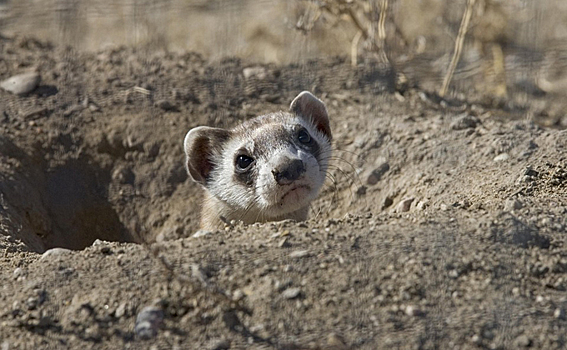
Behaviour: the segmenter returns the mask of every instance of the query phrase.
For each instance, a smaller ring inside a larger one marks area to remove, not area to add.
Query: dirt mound
[[[342,58],[317,60],[296,66],[253,65],[233,58],[212,64],[196,54],[149,53],[125,48],[83,54],[30,39],[1,40],[0,44],[5,60],[0,69],[2,80],[34,66],[42,75],[41,85],[29,95],[15,96],[0,90],[0,119],[0,244],[3,248],[0,303],[0,339],[3,348],[275,348],[279,349],[414,348],[561,348],[565,346],[567,270],[567,134],[565,130],[545,129],[524,116],[529,109],[494,108],[473,95],[468,101],[442,101],[418,88],[395,93],[391,71],[373,63],[354,69]],[[229,126],[257,115],[284,109],[300,90],[311,90],[327,103],[335,140],[335,154],[330,170],[331,180],[313,206],[311,219],[304,223],[285,222],[231,227],[196,239],[200,189],[188,180],[183,163],[182,137],[196,125]]]

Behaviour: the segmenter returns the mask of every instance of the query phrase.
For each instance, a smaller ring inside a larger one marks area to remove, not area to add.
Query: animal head
[[[317,195],[325,180],[328,162],[331,152],[330,144],[332,137],[327,111],[323,102],[308,92],[302,92],[292,101],[289,113],[281,112],[264,115],[250,120],[230,130],[200,126],[189,131],[185,138],[186,167],[192,179],[206,188],[210,194],[228,205],[235,211],[261,213],[257,220],[267,220],[285,215],[307,206]]]

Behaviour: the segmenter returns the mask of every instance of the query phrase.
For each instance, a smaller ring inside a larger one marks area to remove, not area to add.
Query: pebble
[[[396,211],[399,213],[404,212],[408,212],[410,209],[411,205],[414,200],[414,199],[412,196],[411,198],[407,198],[402,200],[397,206]]]
[[[345,343],[345,342],[340,336],[335,333],[330,333],[327,337],[327,341],[326,341],[328,350],[329,349],[338,350],[344,350],[348,349],[348,348]]]
[[[17,95],[24,95],[33,91],[39,84],[41,80],[40,74],[36,72],[32,72],[30,73],[26,73],[13,76],[1,82],[0,83],[0,88]]]
[[[164,313],[162,309],[156,306],[147,306],[142,309],[140,313],[138,313],[136,320],[135,328],[135,332],[137,336],[143,339],[149,339],[155,337],[162,322],[164,317]]]
[[[178,110],[176,106],[169,101],[167,100],[160,100],[155,103],[157,107],[165,111],[176,111]]]
[[[104,246],[110,244],[110,242],[109,241],[105,241],[100,239],[95,239],[91,246],[95,247]]]
[[[364,186],[361,186],[357,187],[356,191],[356,195],[358,196],[362,196],[366,194],[367,192],[367,187],[363,185]]]
[[[305,257],[309,255],[309,251],[307,250],[299,250],[297,251],[291,252],[289,256],[292,258],[301,258]]]
[[[24,274],[24,270],[21,268],[20,267],[16,268],[13,272],[13,276],[16,278]]]
[[[496,162],[501,162],[506,161],[511,157],[506,153],[501,153],[493,159]]]
[[[557,319],[565,320],[566,318],[566,314],[565,310],[561,308],[557,308],[554,312],[554,317]]]
[[[299,288],[289,288],[282,292],[282,297],[284,297],[286,299],[294,299],[300,296],[301,292],[301,289]]]
[[[126,315],[127,307],[126,303],[123,303],[119,305],[115,311],[114,315],[115,315],[116,318],[120,318]]]
[[[524,206],[523,205],[519,200],[511,198],[510,198],[508,199],[507,199],[504,205],[504,210],[508,212],[509,212],[520,209]]]
[[[212,233],[213,232],[201,229],[200,229],[192,235],[193,238],[197,238],[205,236],[212,234]]]
[[[462,130],[470,128],[475,128],[479,123],[479,119],[473,116],[469,115],[464,115],[457,117],[451,124],[451,128],[454,130]]]
[[[536,177],[539,175],[539,172],[534,170],[531,167],[527,167],[524,172],[524,174],[525,176]]]
[[[471,337],[471,342],[472,342],[476,344],[480,344],[482,341],[481,337],[478,335],[476,334]]]
[[[212,350],[228,350],[230,347],[230,343],[225,339],[215,339],[211,341],[208,346],[207,349]]]
[[[63,248],[53,248],[44,252],[41,257],[40,260],[44,260],[49,258],[50,257],[61,256],[66,255],[72,252],[71,250]]]
[[[288,239],[289,238],[285,237],[278,243],[278,247],[281,248],[285,247],[289,247],[290,245],[288,241]]]
[[[112,173],[112,179],[117,182],[123,184],[133,184],[135,180],[135,175],[133,171],[128,167],[123,165],[120,165],[116,167]]]
[[[405,311],[406,315],[413,317],[422,315],[423,313],[421,310],[413,306],[409,305],[407,307],[406,305]]]
[[[389,198],[391,197],[386,197],[384,200],[382,208],[383,209],[390,207],[393,203],[393,199]]]
[[[264,67],[250,67],[243,69],[243,74],[245,78],[245,79],[249,79],[253,77],[257,78],[257,79],[261,80],[265,79],[267,75],[266,70]]]
[[[293,281],[289,279],[283,281],[277,280],[275,282],[274,288],[279,291],[282,291],[289,288],[292,285]]]
[[[429,203],[429,201],[427,200],[421,200],[423,201],[419,201],[416,205],[416,209],[420,210],[424,210],[428,207]]]
[[[515,344],[520,347],[527,347],[531,346],[532,342],[530,338],[529,337],[525,335],[520,335],[522,336],[517,337],[515,341]]]
[[[371,171],[366,180],[367,185],[375,185],[390,168],[389,163],[385,162],[381,164],[376,168]]]

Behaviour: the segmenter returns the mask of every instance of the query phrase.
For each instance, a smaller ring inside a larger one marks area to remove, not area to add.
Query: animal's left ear
[[[219,152],[224,142],[230,138],[230,131],[224,129],[201,126],[192,129],[188,132],[184,140],[184,147],[186,155],[186,169],[193,180],[206,187],[210,178],[211,174],[216,165],[213,159]]]
[[[291,103],[290,110],[299,116],[307,119],[314,123],[314,124],[318,130],[328,137],[329,141],[332,140],[332,135],[330,127],[328,115],[326,107],[324,103],[308,91],[302,91]]]

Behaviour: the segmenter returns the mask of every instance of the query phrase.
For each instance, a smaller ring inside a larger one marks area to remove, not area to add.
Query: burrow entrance
[[[81,249],[90,245],[97,239],[110,241],[133,242],[134,239],[121,222],[117,213],[108,199],[108,190],[111,178],[109,171],[102,169],[95,164],[84,160],[72,160],[60,166],[50,169],[46,173],[45,187],[43,196],[46,210],[51,222],[52,232],[47,234],[43,239],[46,248],[61,247],[72,249]]]
[[[58,161],[53,165],[49,165],[38,157],[27,155],[11,142],[5,140],[4,144],[0,144],[0,158],[0,221],[8,236],[21,240],[32,250],[39,252],[55,247],[74,249],[82,249],[90,245],[97,239],[122,242],[133,242],[137,241],[121,221],[117,210],[109,199],[109,190],[111,182],[111,166],[103,167],[86,155]]]

